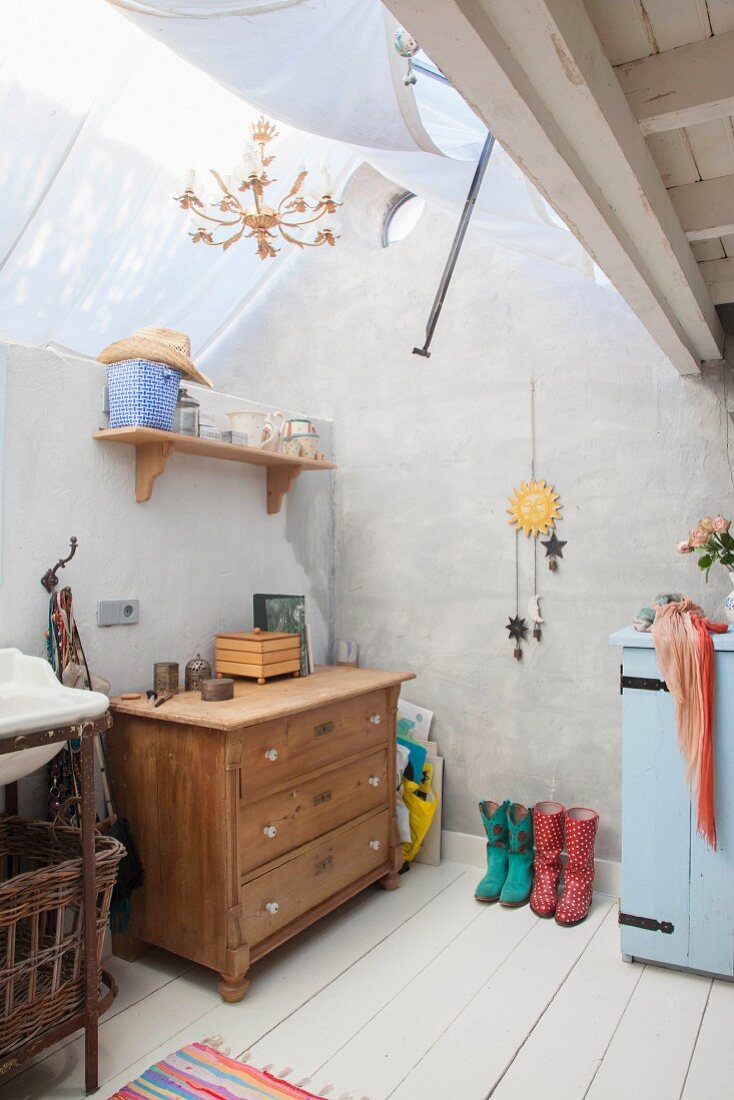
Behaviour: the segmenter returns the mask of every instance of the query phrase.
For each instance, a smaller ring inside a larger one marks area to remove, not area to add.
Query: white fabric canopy
[[[391,179],[455,214],[462,206],[486,131],[454,90],[421,76],[414,92],[401,83],[407,64],[391,47],[394,23],[378,0],[214,0],[210,2],[109,0],[25,0],[0,7],[0,338],[61,346],[88,354],[144,324],[161,324],[189,332],[195,354],[200,354],[297,251],[287,246],[275,261],[261,262],[248,240],[225,252],[190,243],[187,218],[175,203],[183,167],[229,169],[240,157],[250,122],[262,111],[279,121],[280,137],[274,145],[276,178],[290,182],[301,162],[315,169],[326,154],[338,187],[364,158]],[[497,148],[487,171],[475,219],[497,241],[589,272],[591,261],[505,154]],[[328,262],[330,250],[314,250],[310,262]]]
[[[415,86],[405,86],[407,63],[391,45],[397,23],[379,0],[243,0],[212,0],[208,4],[171,0],[107,0],[139,26],[248,101],[290,125],[344,143],[389,178],[444,209],[458,214],[464,203],[487,130],[453,88],[422,75]],[[503,150],[496,146],[474,212],[475,223],[490,231],[498,242],[593,274],[594,263]]]

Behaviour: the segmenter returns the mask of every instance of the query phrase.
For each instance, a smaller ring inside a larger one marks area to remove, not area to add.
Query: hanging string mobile
[[[538,591],[537,564],[538,541],[539,535],[550,535],[549,539],[543,543],[551,572],[557,570],[557,558],[562,558],[565,541],[558,540],[555,531],[556,520],[560,518],[561,501],[553,486],[536,476],[535,383],[530,381],[530,412],[531,462],[530,479],[520,485],[509,499],[509,523],[515,527],[515,616],[510,618],[506,628],[511,639],[516,641],[513,656],[519,661],[522,656],[522,644],[529,629],[527,619],[533,623],[533,639],[541,641],[543,620],[540,610],[540,595]],[[519,551],[521,530],[526,537],[533,536],[533,593],[528,601],[526,617],[522,619],[519,614]]]

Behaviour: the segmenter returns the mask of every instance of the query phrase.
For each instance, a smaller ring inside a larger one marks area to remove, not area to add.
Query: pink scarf
[[[728,625],[707,620],[702,609],[686,598],[681,602],[657,606],[652,632],[659,668],[676,705],[679,746],[687,763],[686,777],[697,805],[697,830],[714,850],[717,846],[714,805],[714,652],[711,633],[725,633]]]

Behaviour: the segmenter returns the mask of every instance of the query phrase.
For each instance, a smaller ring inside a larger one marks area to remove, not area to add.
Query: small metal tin
[[[153,688],[157,696],[168,694],[176,694],[179,690],[179,666],[177,662],[156,662],[154,666]]]
[[[227,443],[231,444],[247,446],[249,437],[247,433],[238,432],[227,430],[221,431],[221,441]]]
[[[202,680],[211,678],[212,672],[210,663],[203,658],[198,654],[188,662],[185,667],[185,691],[195,691],[200,690],[200,685]]]
[[[219,678],[203,679],[200,684],[201,696],[202,701],[223,701],[232,699],[234,696],[234,680],[231,678],[223,677]]]

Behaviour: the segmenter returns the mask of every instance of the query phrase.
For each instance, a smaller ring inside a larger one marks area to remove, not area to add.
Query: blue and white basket
[[[173,427],[174,415],[182,372],[165,364],[138,358],[122,361],[108,366],[107,373],[109,392],[110,427],[142,426],[171,431]]]

